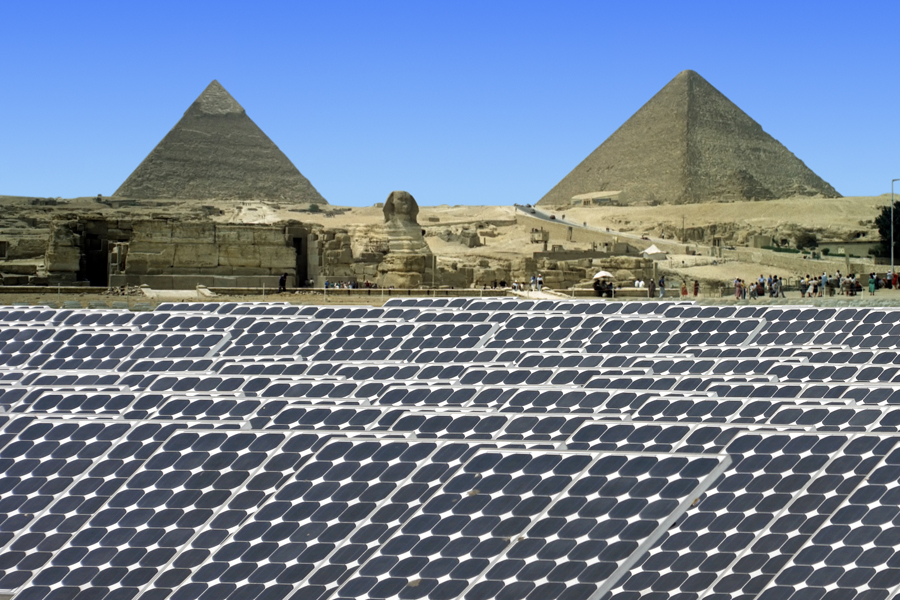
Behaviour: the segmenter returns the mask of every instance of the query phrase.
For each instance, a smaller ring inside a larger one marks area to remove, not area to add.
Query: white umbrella
[[[608,278],[612,278],[613,276],[612,274],[607,271],[600,271],[595,275],[594,275],[593,279]]]

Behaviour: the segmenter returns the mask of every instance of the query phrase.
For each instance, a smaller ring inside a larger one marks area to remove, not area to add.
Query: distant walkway
[[[562,297],[566,298],[570,298],[570,296],[559,292],[547,291],[519,291],[509,290],[509,294],[520,297],[520,298],[536,300],[537,299],[558,299]]]

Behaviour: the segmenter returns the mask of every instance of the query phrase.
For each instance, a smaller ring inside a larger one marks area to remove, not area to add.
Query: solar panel
[[[155,312],[0,307],[0,591],[26,600],[372,598],[630,600],[835,598],[858,594],[888,598],[900,590],[892,539],[900,425],[899,309],[796,306],[703,306],[688,302],[610,302],[493,298],[392,298],[383,306],[297,306],[286,303],[164,303]]]

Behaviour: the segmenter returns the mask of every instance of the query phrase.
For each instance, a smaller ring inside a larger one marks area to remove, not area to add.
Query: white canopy
[[[598,273],[594,275],[593,279],[608,278],[612,278],[613,276],[612,274],[607,271],[599,271]]]

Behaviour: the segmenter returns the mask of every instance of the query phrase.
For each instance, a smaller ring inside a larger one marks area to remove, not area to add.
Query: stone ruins
[[[655,263],[640,254],[648,245],[634,235],[622,237],[571,218],[515,208],[492,220],[467,211],[445,221],[430,211],[420,223],[418,203],[408,191],[392,191],[383,205],[382,223],[373,211],[360,224],[341,217],[347,209],[331,206],[218,82],[214,80],[112,196],[71,199],[3,197],[4,214],[0,216],[0,276],[3,284],[119,286],[147,285],[159,289],[191,289],[198,285],[222,289],[275,288],[284,273],[290,288],[344,284],[405,289],[425,287],[464,288],[526,284],[539,273],[550,290],[590,291],[592,274],[605,269],[625,284],[657,277]],[[697,73],[684,70],[537,203],[552,208],[610,203],[627,204],[688,203],[806,196],[839,197],[838,193]],[[694,239],[695,228],[657,232],[668,244],[666,252],[689,253],[683,241]],[[736,237],[717,225],[706,234],[717,247]]]

